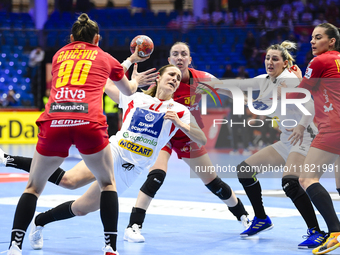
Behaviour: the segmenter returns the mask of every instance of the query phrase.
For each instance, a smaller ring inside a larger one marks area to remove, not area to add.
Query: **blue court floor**
[[[170,160],[168,173],[164,184],[157,194],[148,211],[142,231],[146,239],[146,243],[128,243],[123,240],[124,230],[128,223],[130,212],[133,206],[139,190],[147,175],[147,170],[143,173],[130,189],[125,192],[120,198],[118,237],[117,247],[120,255],[144,255],[148,254],[163,255],[183,254],[188,255],[213,255],[236,254],[240,255],[261,254],[312,254],[311,250],[298,250],[297,245],[303,241],[302,237],[306,232],[306,227],[301,217],[291,201],[281,192],[281,179],[276,176],[268,179],[265,175],[259,177],[264,194],[263,199],[267,214],[271,217],[274,224],[274,229],[248,239],[243,239],[238,236],[243,230],[241,226],[230,213],[225,205],[204,186],[200,179],[193,178],[187,165],[173,155]],[[31,249],[27,235],[23,245],[23,255],[94,254],[104,254],[101,250],[104,245],[102,225],[98,211],[86,216],[73,218],[48,225],[44,230],[44,247],[41,251]],[[10,233],[16,204],[25,187],[26,182],[11,182],[5,183],[0,181],[0,252],[7,250],[10,238]],[[38,203],[37,211],[44,211],[63,202],[74,199],[84,193],[87,187],[76,190],[67,190],[52,184],[48,183]],[[235,175],[222,179],[230,185],[241,200],[252,218],[253,214],[250,203]],[[14,155],[33,156],[34,145],[0,145],[3,150]],[[236,165],[246,158],[243,156],[230,156],[224,153],[215,152],[210,154],[214,163]],[[324,178],[321,182],[331,194],[333,199],[336,211],[340,212],[340,198],[335,188],[335,182],[333,178]],[[71,157],[65,160],[62,166],[63,170],[68,170],[79,161],[78,154],[75,149],[71,148]],[[0,174],[9,173],[18,174],[25,173],[18,169],[0,167]],[[326,231],[326,224],[318,213],[318,218],[322,229]],[[340,248],[330,253],[331,254],[340,254]]]

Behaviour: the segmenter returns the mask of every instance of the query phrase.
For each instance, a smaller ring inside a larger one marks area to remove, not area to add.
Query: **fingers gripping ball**
[[[134,53],[135,51],[136,46],[139,45],[139,51],[138,53],[139,57],[147,57],[152,54],[152,53],[154,49],[154,45],[152,39],[145,35],[138,35],[131,41],[130,45],[130,49],[131,53]]]

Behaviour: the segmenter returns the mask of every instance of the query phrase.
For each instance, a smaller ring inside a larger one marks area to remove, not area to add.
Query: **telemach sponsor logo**
[[[86,103],[77,103],[73,102],[63,103],[57,103],[53,102],[51,105],[49,113],[50,112],[73,112],[84,113],[88,113],[88,104]]]

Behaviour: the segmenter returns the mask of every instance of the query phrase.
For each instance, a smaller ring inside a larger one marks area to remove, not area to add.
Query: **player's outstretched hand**
[[[155,84],[155,80],[159,75],[159,73],[154,71],[156,71],[156,68],[152,68],[147,70],[143,72],[138,73],[137,68],[138,68],[138,64],[136,62],[134,65],[133,72],[131,76],[131,78],[137,80],[138,84],[138,87],[143,87],[153,85]]]

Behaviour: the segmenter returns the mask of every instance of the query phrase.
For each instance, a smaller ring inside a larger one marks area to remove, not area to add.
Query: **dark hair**
[[[179,42],[175,42],[171,47],[170,51],[170,55],[171,55],[171,51],[174,46],[177,45],[181,44],[187,46],[187,47],[189,51],[189,57],[191,52],[189,44],[185,42],[177,41]]]
[[[156,80],[156,85],[151,88],[147,90],[143,91],[145,95],[146,94],[152,96],[150,97],[155,97],[158,85],[157,81]],[[158,70],[160,76],[162,76],[166,69],[170,67],[174,67],[178,68],[175,65],[169,64],[167,65],[166,65],[162,67]]]
[[[99,34],[99,29],[98,24],[94,21],[90,19],[86,13],[82,13],[74,23],[72,27],[72,34],[75,41],[81,41],[91,43],[93,42],[93,39],[96,34]]]
[[[277,44],[272,45],[267,48],[266,52],[268,52],[270,50],[279,50],[284,61],[288,60],[288,67],[289,69],[292,65],[293,67],[293,62],[295,61],[291,54],[290,54],[288,50],[296,49],[296,43],[292,42],[285,40],[287,41],[282,42],[281,45]]]
[[[336,51],[340,51],[340,36],[339,29],[335,26],[329,23],[323,23],[318,25],[315,27],[320,27],[325,28],[325,33],[328,37],[329,39],[334,38],[336,39],[335,45],[334,46]]]

